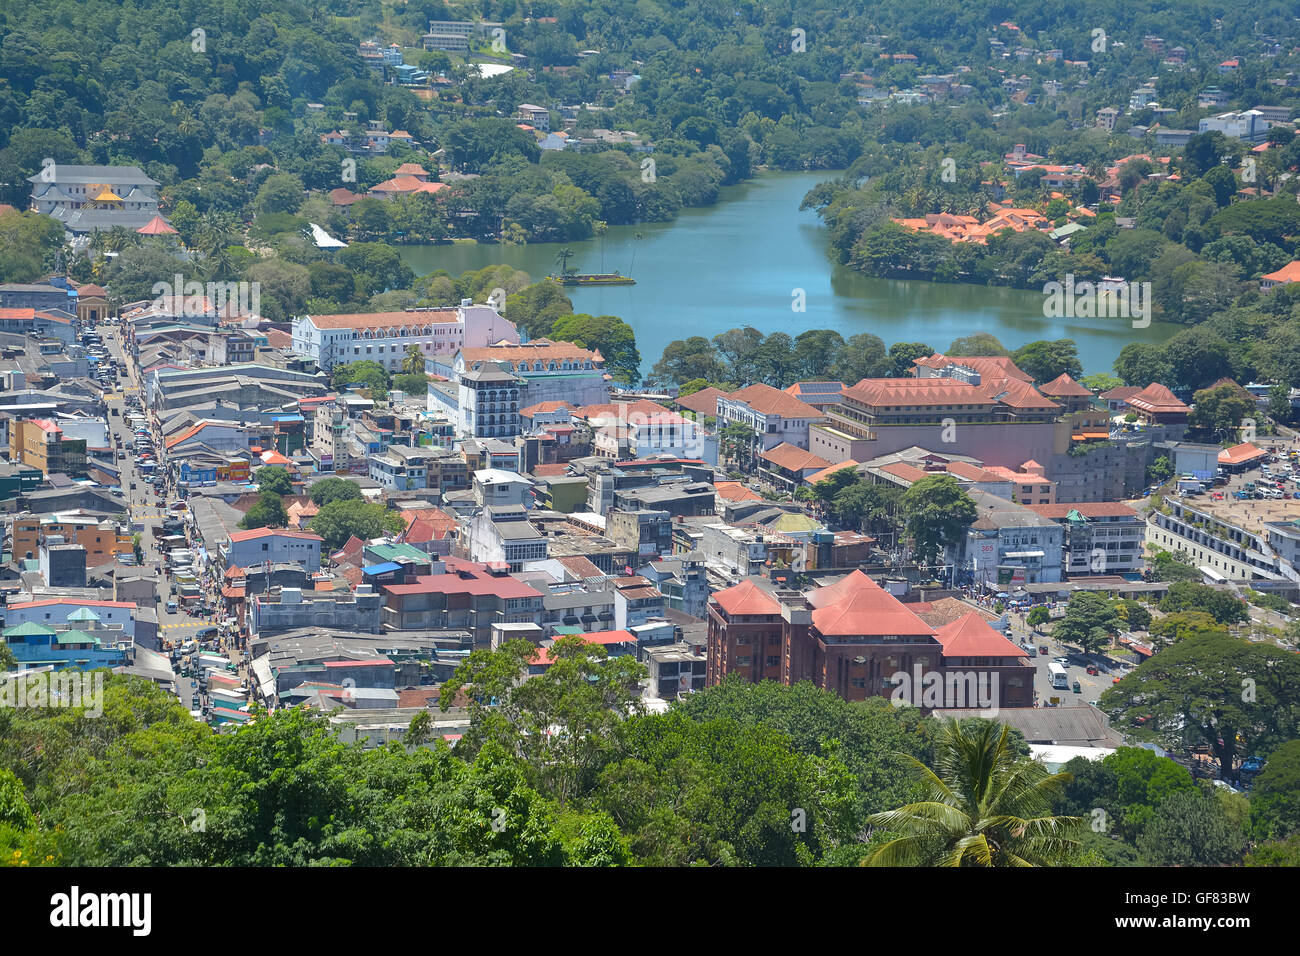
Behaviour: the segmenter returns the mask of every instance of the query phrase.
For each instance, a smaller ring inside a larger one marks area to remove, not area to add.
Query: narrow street
[[[145,399],[138,367],[126,351],[117,326],[103,325],[98,329],[113,360],[124,370],[124,384],[105,399],[110,407],[109,422],[121,472],[122,491],[127,500],[132,531],[139,534],[143,557],[141,568],[158,574],[156,592],[159,638],[162,652],[168,654],[190,641],[198,641],[197,649],[224,653],[242,676],[245,672],[241,650],[217,636],[220,601],[220,578],[199,569],[203,590],[199,603],[211,608],[211,613],[200,616],[182,608],[155,530],[169,517],[183,517],[186,512],[172,507],[178,500],[166,471],[164,444],[156,421],[147,413],[150,451],[157,463],[157,484],[143,473],[136,448],[136,437],[126,417],[136,410],[128,403],[131,396],[139,396],[141,409]],[[181,676],[182,658],[174,654],[172,664],[178,675],[178,698],[187,708],[198,695],[202,706],[209,702],[192,678]]]

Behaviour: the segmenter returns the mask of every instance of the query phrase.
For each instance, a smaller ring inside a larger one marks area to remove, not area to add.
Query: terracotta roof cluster
[[[439,182],[429,182],[411,175],[398,175],[371,188],[370,193],[382,196],[391,194],[410,195],[423,193],[428,194],[434,194],[446,188],[446,184]]]
[[[987,242],[988,237],[1006,229],[1021,232],[1040,229],[1051,223],[1037,210],[989,204],[989,209],[992,214],[988,220],[981,222],[976,217],[945,214],[929,214],[921,218],[903,218],[892,220],[901,226],[939,236],[953,242],[973,242],[982,244]]]

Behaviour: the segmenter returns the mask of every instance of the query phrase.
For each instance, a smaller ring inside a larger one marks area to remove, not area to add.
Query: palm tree
[[[425,358],[418,345],[412,344],[407,347],[401,366],[404,373],[413,374],[423,373],[425,369]]]
[[[870,866],[1035,866],[1064,864],[1079,843],[1074,837],[1083,819],[1049,815],[1051,799],[1070,779],[1069,773],[1048,774],[1042,763],[1017,757],[1009,742],[1009,727],[985,720],[976,727],[964,727],[949,719],[936,743],[936,773],[909,755],[902,755],[914,765],[920,779],[921,801],[868,817],[870,825],[881,828],[891,837],[864,862]]]
[[[575,254],[569,247],[563,247],[557,255],[557,263],[560,267],[560,276],[572,274],[568,268],[568,262]]]

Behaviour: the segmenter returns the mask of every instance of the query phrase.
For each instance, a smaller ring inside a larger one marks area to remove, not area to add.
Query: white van
[[[1059,689],[1069,689],[1068,673],[1065,667],[1059,663],[1054,661],[1048,664],[1048,671],[1051,687]]]

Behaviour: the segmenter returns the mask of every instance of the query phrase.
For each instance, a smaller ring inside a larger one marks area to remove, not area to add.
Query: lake
[[[566,288],[577,312],[618,315],[633,327],[646,373],[669,341],[696,335],[708,336],[748,324],[765,333],[783,331],[793,336],[808,329],[834,329],[845,338],[866,331],[889,343],[920,340],[942,351],[954,338],[980,331],[990,332],[1011,350],[1036,339],[1073,338],[1086,373],[1108,372],[1121,347],[1133,341],[1161,342],[1183,327],[1155,321],[1146,329],[1133,329],[1128,319],[1045,318],[1043,314],[1044,297],[1040,292],[996,287],[870,278],[833,262],[828,253],[827,232],[814,212],[798,210],[807,190],[835,174],[824,172],[769,172],[750,182],[724,189],[717,205],[683,211],[675,222],[610,227],[605,235],[589,241],[508,246],[470,243],[399,247],[404,260],[420,275],[442,268],[453,274],[494,264],[507,263],[537,279],[557,270],[557,252],[566,245],[576,254],[568,265],[577,272],[621,272],[638,280],[635,286]],[[798,289],[803,291],[805,312],[791,309]]]

